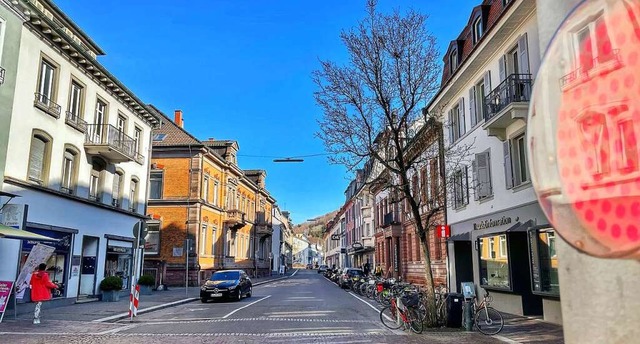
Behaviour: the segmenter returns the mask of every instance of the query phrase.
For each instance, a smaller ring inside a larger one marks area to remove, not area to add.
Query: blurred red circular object
[[[560,235],[571,245],[589,254],[602,257],[640,259],[640,151],[637,146],[640,135],[640,1],[616,1],[594,0],[583,2],[562,24],[544,57],[534,88],[533,102],[530,110],[528,142],[533,183],[545,213]]]

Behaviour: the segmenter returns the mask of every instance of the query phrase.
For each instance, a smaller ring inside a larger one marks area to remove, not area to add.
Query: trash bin
[[[455,328],[462,328],[462,313],[463,309],[464,295],[459,293],[449,293],[446,299],[446,309],[447,313],[446,323],[446,327]]]

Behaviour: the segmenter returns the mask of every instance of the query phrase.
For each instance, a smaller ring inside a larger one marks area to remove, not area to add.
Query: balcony
[[[256,235],[261,237],[265,236],[269,236],[273,234],[273,228],[271,223],[263,222],[260,221],[255,224],[256,228]]]
[[[81,118],[76,114],[73,113],[67,110],[65,120],[66,124],[79,131],[82,133],[85,133],[87,128],[87,122]]]
[[[34,106],[38,108],[57,119],[59,118],[61,113],[61,106],[52,101],[46,96],[44,94],[36,93],[35,95]]]
[[[482,128],[487,130],[489,136],[496,136],[502,141],[506,140],[506,128],[512,124],[519,120],[526,121],[530,101],[532,92],[532,84],[533,82],[531,74],[511,74],[486,97],[484,103],[484,117],[485,123]]]
[[[243,227],[246,223],[245,216],[245,214],[239,210],[234,209],[232,210],[228,210],[227,213],[227,217],[224,221],[224,222],[228,227],[229,229],[236,230]]]
[[[6,71],[5,70],[4,68],[0,66],[0,85],[4,84]]]
[[[392,212],[383,215],[383,221],[381,227],[383,228],[384,236],[387,237],[396,237],[400,236],[402,226],[399,220],[399,214]]]
[[[581,60],[582,66],[563,76],[560,80],[560,84],[563,91],[568,90],[582,84],[595,76],[602,75],[622,67],[622,62],[619,49],[616,49],[606,54],[598,56],[592,59],[587,59]]]
[[[125,134],[113,125],[102,124],[100,125],[92,124],[87,126],[85,141],[85,149],[88,154],[99,155],[113,163],[119,163],[133,161],[137,161],[142,157],[137,152],[137,148],[134,139]]]

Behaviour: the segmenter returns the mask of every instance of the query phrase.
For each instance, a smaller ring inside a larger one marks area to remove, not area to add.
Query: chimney
[[[180,127],[181,128],[185,127],[184,126],[184,122],[183,117],[182,110],[175,110],[174,115],[175,115],[174,119],[174,123]]]

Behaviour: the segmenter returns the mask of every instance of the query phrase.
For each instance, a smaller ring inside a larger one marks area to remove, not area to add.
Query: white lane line
[[[513,344],[520,344],[522,343],[505,337],[504,336],[496,335],[491,336],[503,342]]]
[[[296,275],[296,274],[299,270],[297,268],[291,276],[292,277]]]
[[[357,296],[351,292],[349,292],[349,296],[350,295],[361,301],[373,309],[379,314],[380,314],[380,309],[377,308],[365,300]],[[387,329],[395,334],[401,335],[405,335],[407,334],[403,332],[398,330],[391,330],[387,328]],[[394,320],[390,318],[385,314],[383,314],[388,320],[392,321]]]
[[[132,324],[130,325],[121,327],[104,331],[96,333],[98,335],[114,334],[119,332],[131,329],[138,326],[138,324]]]
[[[158,309],[167,308],[172,306],[186,303],[200,299],[195,297],[193,298],[189,298],[168,303],[141,309],[138,310],[138,314],[143,314]],[[122,313],[111,316],[103,318],[92,320],[92,322],[105,322],[118,319],[124,317],[128,316],[128,313]]]
[[[269,295],[265,297],[256,301],[250,303],[233,311],[222,317],[224,319],[225,319],[237,312],[243,309],[253,305],[259,302],[271,297],[271,295]]]

